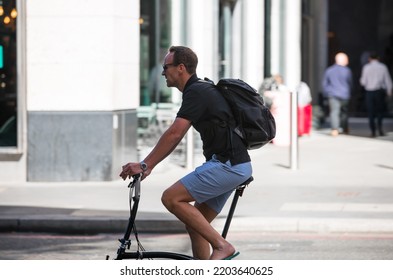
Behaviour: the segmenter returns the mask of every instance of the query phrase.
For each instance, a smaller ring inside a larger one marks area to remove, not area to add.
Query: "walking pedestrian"
[[[392,81],[387,66],[379,61],[378,53],[374,52],[370,52],[369,61],[362,69],[362,72],[360,80],[360,84],[364,87],[366,96],[366,106],[368,113],[369,125],[371,132],[371,137],[376,137],[376,130],[377,128],[380,136],[384,136],[383,125],[383,118],[387,96],[392,96]],[[375,119],[377,119],[377,127],[375,126]]]
[[[348,107],[353,85],[353,79],[352,72],[348,66],[349,60],[347,54],[340,52],[335,55],[335,64],[327,68],[324,74],[322,85],[324,96],[328,98],[329,102],[331,130],[331,135],[336,137],[339,133],[340,126],[345,134],[349,132],[348,121]]]

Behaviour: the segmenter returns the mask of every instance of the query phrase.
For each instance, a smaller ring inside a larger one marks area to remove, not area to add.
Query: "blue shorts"
[[[222,163],[213,156],[212,159],[204,163],[193,171],[181,179],[180,180],[185,187],[198,204],[205,203],[217,213],[220,213],[230,195],[236,187],[252,176],[252,169],[251,162],[243,163],[232,166],[230,162]]]

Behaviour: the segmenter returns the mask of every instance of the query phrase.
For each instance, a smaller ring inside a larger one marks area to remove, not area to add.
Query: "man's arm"
[[[392,96],[392,92],[393,86],[392,80],[390,76],[388,68],[385,65],[384,70],[384,81],[386,88],[387,95],[390,97]]]
[[[150,153],[144,160],[152,169],[160,162],[168,156],[176,147],[182,139],[187,132],[191,125],[190,121],[186,119],[182,118],[176,118],[174,122],[164,133],[160,138],[156,145]]]
[[[360,85],[364,87],[366,86],[366,81],[367,77],[366,72],[367,64],[364,66],[363,67],[361,73],[360,81]]]
[[[143,172],[143,178],[149,175],[154,167],[160,162],[168,156],[176,147],[182,139],[187,132],[191,125],[190,121],[186,119],[182,118],[176,118],[172,125],[168,128],[160,138],[156,145],[146,158],[145,157],[144,161],[147,165],[147,170],[143,171],[141,168],[140,163],[128,163],[122,167],[123,169],[120,175],[124,180],[128,177]]]
[[[325,70],[322,81],[322,92],[323,96],[327,97],[328,93],[329,82],[328,79],[328,70]]]

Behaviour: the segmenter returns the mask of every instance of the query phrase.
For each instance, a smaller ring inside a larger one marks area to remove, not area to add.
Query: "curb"
[[[315,219],[317,218],[284,218],[262,217],[234,217],[231,224],[229,232],[280,232],[303,233],[317,233],[324,234],[333,233],[389,234],[393,233],[393,220],[389,219],[351,219],[329,218]],[[41,232],[65,234],[89,234],[112,233],[123,233],[127,226],[128,219],[116,217],[74,217],[58,215],[56,216],[44,216],[4,217],[0,218],[0,232]],[[175,219],[161,218],[158,219],[150,218],[137,220],[136,225],[139,233],[186,233],[184,225],[179,221]],[[213,222],[213,226],[220,231],[224,226],[225,218],[219,218]]]
[[[110,217],[75,217],[65,216],[47,217],[43,216],[39,217],[35,216],[31,217],[26,216],[22,217],[2,217],[0,220],[0,232],[39,232],[69,234],[89,234],[112,233],[118,233],[125,232],[128,222],[128,218]],[[180,221],[174,220],[152,219],[147,219],[145,220],[137,220],[136,225],[139,233],[185,233],[184,225]]]
[[[389,234],[393,233],[393,219],[355,219],[333,218],[283,218],[279,217],[275,218],[269,217],[246,217],[233,218],[230,231],[237,232],[247,231],[270,232],[281,232],[304,233],[318,233],[322,234],[335,233],[351,233],[374,234]],[[217,220],[213,225],[219,228],[223,226],[225,221]]]

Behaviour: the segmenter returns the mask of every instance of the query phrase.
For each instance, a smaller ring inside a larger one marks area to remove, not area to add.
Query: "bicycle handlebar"
[[[135,174],[137,175],[133,175],[133,180],[129,183],[128,188],[130,188],[130,192],[132,193],[132,188],[134,188],[134,195],[133,199],[134,201],[138,200],[139,202],[140,194],[140,190],[141,174]]]

